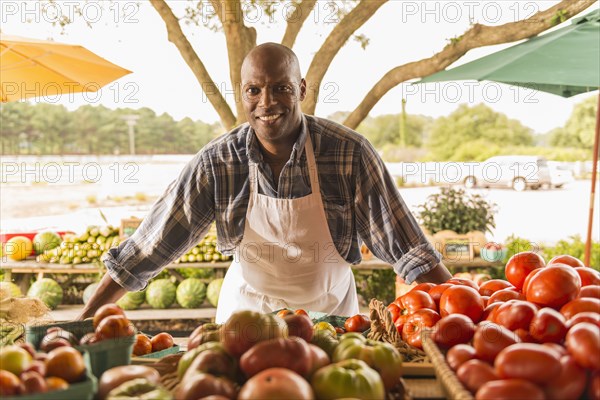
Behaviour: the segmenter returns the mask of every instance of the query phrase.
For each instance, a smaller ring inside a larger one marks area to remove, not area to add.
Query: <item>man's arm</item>
[[[122,297],[127,291],[114,281],[108,273],[105,273],[96,290],[90,299],[85,305],[83,310],[76,320],[82,320],[93,316],[97,309],[101,306],[108,303],[114,303]]]
[[[417,283],[429,282],[437,284],[443,283],[452,278],[452,276],[448,270],[442,262],[440,262],[430,271],[419,276],[416,280]]]

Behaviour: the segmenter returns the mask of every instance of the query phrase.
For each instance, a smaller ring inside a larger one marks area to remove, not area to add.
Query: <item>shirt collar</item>
[[[262,154],[260,151],[258,140],[254,131],[250,125],[248,125],[247,142],[246,148],[248,156],[250,162],[259,164],[263,162]],[[304,151],[308,133],[306,117],[303,114],[301,124],[300,133],[296,141],[293,146],[290,159],[293,163],[297,162],[301,157]]]

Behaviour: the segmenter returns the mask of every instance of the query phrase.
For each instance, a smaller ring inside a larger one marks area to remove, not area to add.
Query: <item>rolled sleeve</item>
[[[397,274],[409,284],[415,281],[419,276],[432,270],[441,260],[441,254],[437,251],[429,243],[425,243],[413,248],[402,256],[393,266],[393,267]]]

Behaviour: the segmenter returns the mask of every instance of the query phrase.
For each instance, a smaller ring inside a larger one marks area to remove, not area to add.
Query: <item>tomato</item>
[[[591,268],[585,267],[576,267],[575,270],[581,278],[582,287],[590,285],[600,285],[600,272],[597,271]]]
[[[331,324],[325,321],[323,321],[316,323],[313,327],[313,334],[317,334],[317,331],[321,331],[322,330],[330,332],[334,337],[337,333],[335,327]]]
[[[156,352],[171,348],[174,344],[174,340],[170,333],[162,332],[152,337],[151,341],[152,347],[152,352]]]
[[[222,327],[222,339],[224,347],[229,353],[235,357],[239,357],[246,351],[255,344],[261,341],[276,338],[286,337],[287,331],[287,327],[284,320],[272,314],[263,314],[252,311],[239,311],[232,314]]]
[[[194,400],[212,395],[221,395],[231,399],[235,398],[236,392],[235,384],[227,378],[219,377],[204,373],[195,373],[182,380],[178,386],[174,397],[179,400]]]
[[[308,346],[309,346],[311,361],[311,370],[309,373],[308,377],[312,376],[313,373],[320,368],[330,364],[330,358],[324,350],[317,346],[313,344],[309,343]]]
[[[520,379],[503,379],[485,383],[477,392],[475,396],[476,400],[484,400],[515,399],[540,400],[545,400],[545,395],[542,389],[538,386],[526,380]]]
[[[188,351],[197,347],[201,344],[208,342],[215,341],[220,341],[221,337],[220,331],[221,325],[213,323],[204,323],[197,327],[192,333],[189,338],[187,346]]]
[[[494,368],[489,364],[480,360],[474,359],[466,362],[460,366],[456,372],[457,377],[462,384],[470,391],[474,394],[485,383],[499,379],[495,372]]]
[[[354,398],[380,400],[384,400],[386,395],[385,387],[379,374],[368,366],[363,360],[347,359],[324,367],[315,372],[311,380],[311,384],[314,390],[316,399],[325,399]]]
[[[527,276],[521,289],[521,293],[525,294],[526,293],[529,286],[529,284],[532,278],[536,276],[537,274],[543,270],[544,269],[537,269],[533,271],[528,275]]]
[[[420,309],[409,315],[407,320],[402,329],[402,339],[411,346],[422,349],[422,342],[421,337],[422,331],[426,328],[432,328],[441,318],[439,314],[435,311],[430,309]]]
[[[561,371],[560,359],[560,355],[546,346],[540,344],[530,343],[517,343],[503,349],[497,356],[494,363],[495,370],[498,376],[503,379],[524,379],[537,384],[543,385],[551,381],[559,376]]]
[[[294,311],[294,314],[299,315],[303,315],[309,317],[308,313],[303,309],[298,309]]]
[[[185,352],[178,362],[177,367],[177,373],[180,380],[184,377],[185,374],[197,357],[199,357],[202,353],[212,351],[217,351],[231,358],[230,354],[226,352],[223,344],[219,342],[207,342],[197,347],[190,351]],[[219,359],[219,364],[218,368],[220,368],[224,365],[227,365],[227,360],[223,361]],[[215,357],[210,356],[208,359]],[[226,367],[221,369],[226,370]],[[200,372],[206,372],[205,370]]]
[[[567,350],[563,345],[555,343],[549,342],[548,342],[541,344],[553,350],[562,357],[569,354]]]
[[[517,335],[521,342],[526,343],[536,343],[536,340],[533,338],[528,330],[520,328],[517,329],[513,332]]]
[[[566,325],[568,330],[569,329],[578,323],[583,322],[589,322],[596,325],[600,328],[600,313],[587,311],[585,311],[576,314],[569,319],[567,321]]]
[[[592,373],[589,380],[588,387],[586,393],[588,400],[600,400],[600,369]]]
[[[417,290],[423,291],[427,293],[428,292],[434,287],[436,286],[436,284],[427,282],[422,283],[416,285],[409,291],[419,291]]]
[[[440,313],[442,317],[444,317],[450,314],[459,313],[467,316],[474,322],[478,322],[483,314],[483,310],[484,308],[479,293],[472,287],[461,285],[454,285],[444,291],[440,299]]]
[[[358,314],[351,317],[347,318],[344,324],[344,327],[347,332],[363,332],[370,328],[371,321],[366,315]]]
[[[347,333],[341,337],[340,343],[335,350],[332,359],[333,362],[338,362],[344,360],[355,359],[364,361],[367,365],[379,373],[386,389],[388,390],[397,385],[402,373],[402,357],[398,350],[390,344],[366,339],[361,335],[357,333]]]
[[[36,372],[40,374],[42,376],[46,376],[46,366],[45,361],[37,360],[33,360],[29,366],[22,372]]]
[[[504,302],[497,302],[488,304],[485,308],[482,316],[482,320],[487,320],[493,322],[495,322],[495,317],[498,307]]]
[[[600,299],[590,298],[577,298],[565,304],[560,310],[560,312],[567,320],[578,314],[582,312],[591,312],[600,313]]]
[[[479,290],[479,288],[475,282],[470,279],[460,278],[454,277],[450,279],[445,282],[450,284],[467,286],[472,288],[476,290]]]
[[[472,320],[466,316],[461,314],[451,314],[440,320],[435,326],[431,337],[441,349],[448,349],[458,344],[468,343],[472,338],[474,334],[475,328]]]
[[[392,319],[392,321],[396,321],[401,312],[400,309],[397,304],[393,303],[391,303],[387,306],[387,310],[391,313]]]
[[[539,343],[545,343],[549,342],[554,343],[561,343],[567,333],[566,320],[562,314],[551,308],[546,307],[537,312],[530,324],[529,331],[532,337]]]
[[[29,353],[24,349],[18,346],[14,345],[4,347],[0,348],[0,367],[2,370],[6,370],[16,375],[18,375],[29,367],[33,359]]]
[[[117,315],[118,316],[126,317],[125,313],[120,307],[113,303],[109,303],[102,306],[95,312],[93,319],[93,325],[96,330],[101,320],[105,318],[105,317]]]
[[[544,307],[550,307],[558,309],[576,297],[581,287],[581,280],[579,276],[572,267],[556,264],[545,268],[535,275],[530,281],[526,293],[527,300]]]
[[[465,344],[459,344],[450,348],[446,354],[446,360],[451,369],[455,371],[465,362],[472,359],[476,358],[476,354],[475,350],[472,346]]]
[[[18,395],[20,390],[21,382],[17,376],[8,370],[0,369],[0,396],[4,397],[5,396],[13,396]]]
[[[488,362],[493,363],[498,353],[505,348],[520,341],[517,335],[504,327],[494,323],[485,321],[479,324],[476,328],[473,340],[473,346],[476,350],[477,358]]]
[[[584,391],[586,386],[586,371],[576,363],[572,356],[562,356],[560,360],[561,368],[561,372],[559,376],[550,382],[543,388],[546,394],[548,400],[553,400],[576,399],[580,398]]]
[[[287,315],[291,315],[294,314],[291,310],[287,309],[283,309],[279,311],[276,314],[278,317],[283,318]]]
[[[152,352],[152,344],[150,338],[143,334],[136,334],[136,341],[133,348],[133,355],[138,356],[148,354]]]
[[[96,329],[96,335],[99,341],[103,340],[129,336],[133,336],[135,333],[135,329],[127,318],[119,315],[111,315],[102,319]]]
[[[296,373],[292,371],[282,368],[272,368],[261,372],[250,379],[245,383],[241,389],[237,398],[240,400],[246,400],[263,399],[267,400],[274,399],[289,399],[310,400],[314,399],[314,393],[309,383]]]
[[[578,297],[582,297],[595,298],[600,299],[600,285],[589,285],[581,288],[580,293],[579,291]]]
[[[525,300],[525,295],[521,293],[514,289],[508,288],[506,289],[501,289],[493,293],[488,300],[487,305],[490,305],[497,302],[505,302],[511,300]]]
[[[402,315],[402,314],[398,316],[399,317],[395,320],[394,324],[399,334],[400,333],[401,335],[403,327],[407,320],[409,316],[410,315]]]
[[[526,276],[532,271],[539,268],[543,268],[545,264],[543,257],[536,253],[531,251],[527,251],[525,252],[521,252],[514,255],[509,259],[505,267],[505,274],[508,281],[518,289],[522,289]]]
[[[48,391],[47,384],[42,374],[32,371],[28,372],[25,372],[21,374],[20,378],[22,382],[22,389],[21,394],[30,394],[43,393]]]
[[[240,368],[247,377],[251,377],[264,370],[271,368],[286,368],[295,372],[303,376],[307,376],[311,370],[311,360],[310,350],[306,341],[297,337],[292,338],[279,338],[266,340],[256,344],[243,354],[240,360]]]
[[[560,255],[553,257],[547,264],[547,266],[554,264],[561,264],[570,266],[575,268],[576,267],[583,267],[585,266],[583,262],[577,258],[574,257],[570,255]]]
[[[101,375],[98,384],[98,399],[104,399],[109,392],[123,383],[138,378],[142,378],[146,379],[152,383],[160,384],[160,375],[157,370],[148,366],[136,365],[129,365],[125,366],[119,366],[108,369]]]
[[[484,282],[479,288],[480,295],[485,296],[491,296],[495,292],[502,289],[507,289],[509,288],[514,289],[515,287],[509,282],[505,280],[497,279],[493,279]]]
[[[401,314],[409,315],[416,311],[420,309],[427,308],[432,310],[437,311],[437,308],[435,303],[429,294],[423,291],[417,290],[419,291],[411,291],[400,297],[395,300],[395,302],[398,306],[400,308]]]
[[[335,327],[335,330],[337,335],[341,335],[347,332],[345,330],[343,327]]]
[[[499,306],[495,313],[495,322],[511,330],[522,329],[528,330],[531,322],[537,311],[537,307],[527,301],[517,300],[510,300],[505,302]]]
[[[437,285],[433,288],[428,293],[430,296],[434,301],[437,307],[437,309],[439,309],[439,305],[440,299],[444,291],[448,288],[454,285],[455,284],[447,283],[443,283]]]
[[[292,314],[284,317],[284,320],[287,326],[288,336],[295,336],[299,337],[303,339],[307,342],[311,342],[313,335],[313,325],[312,321],[308,316],[300,314]]]
[[[78,351],[71,347],[64,346],[55,349],[48,353],[48,358],[46,362],[47,375],[61,378],[70,383],[77,382],[85,378],[85,372],[86,368],[84,363],[83,356]]]
[[[597,326],[588,322],[581,322],[572,327],[567,333],[565,342],[567,349],[569,352],[580,366],[594,370],[600,369],[600,331]]]

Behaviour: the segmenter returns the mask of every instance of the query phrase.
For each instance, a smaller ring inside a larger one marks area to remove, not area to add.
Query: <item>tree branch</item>
[[[299,33],[306,19],[307,19],[315,5],[317,0],[303,0],[297,3],[293,13],[289,16],[287,26],[281,44],[291,49],[292,48]]]
[[[344,120],[344,125],[354,129],[365,119],[370,111],[381,98],[390,90],[399,84],[408,80],[430,75],[446,68],[460,58],[470,50],[475,48],[523,40],[538,34],[556,25],[556,16],[560,15],[564,18],[568,19],[594,4],[597,0],[565,0],[547,10],[539,12],[527,19],[509,23],[495,27],[476,24],[463,34],[461,38],[445,46],[443,50],[431,57],[415,62],[408,63],[394,68],[386,73],[373,87],[354,111]]]
[[[222,124],[227,129],[233,127],[236,119],[227,103],[202,62],[198,56],[182,31],[177,18],[164,0],[150,0],[151,4],[161,17],[165,23],[168,35],[168,40],[176,46],[184,60],[192,71],[211,104],[218,114]]]
[[[317,102],[321,82],[332,61],[342,47],[354,32],[364,24],[387,0],[363,0],[338,23],[332,31],[316,54],[313,59],[306,75],[306,79],[308,86],[307,95],[302,106],[304,112],[308,114],[314,114]]]

